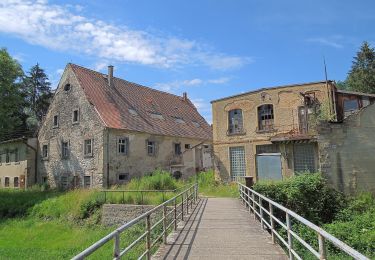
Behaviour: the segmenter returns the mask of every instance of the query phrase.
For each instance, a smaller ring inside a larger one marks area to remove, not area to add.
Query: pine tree
[[[365,41],[362,45],[360,49],[357,53],[357,55],[354,59],[352,66],[347,78],[346,82],[350,89],[354,91],[369,93],[375,93],[375,52],[373,48],[371,48],[369,44]]]
[[[24,87],[25,95],[25,99],[27,103],[25,112],[28,116],[27,123],[28,127],[34,129],[39,125],[43,117],[46,113],[48,109],[53,94],[52,94],[49,80],[43,69],[37,64],[32,67],[25,78],[23,83]]]
[[[17,137],[26,129],[23,129],[23,99],[21,89],[21,83],[23,75],[22,68],[18,62],[10,56],[6,49],[2,48],[0,51],[0,140]]]

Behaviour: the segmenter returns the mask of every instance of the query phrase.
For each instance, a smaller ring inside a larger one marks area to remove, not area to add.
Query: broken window
[[[62,145],[62,157],[63,159],[67,159],[69,156],[69,142],[64,142],[63,140]]]
[[[87,139],[85,140],[84,141],[84,156],[92,156],[93,154],[93,146],[92,148],[93,140],[91,139]]]
[[[15,188],[18,188],[19,186],[19,177],[14,177],[14,183],[13,183]]]
[[[73,112],[72,119],[73,123],[78,123],[79,119],[79,110],[74,110]]]
[[[231,147],[229,148],[230,158],[230,167],[231,175],[232,177],[241,176],[245,176],[246,172],[246,171],[245,150],[243,146],[239,146],[241,147]]]
[[[228,134],[234,134],[243,133],[243,127],[242,110],[240,109],[233,109],[228,112]]]
[[[48,158],[48,145],[43,145],[42,148],[42,158]]]
[[[123,137],[118,139],[118,153],[123,155],[127,155],[128,153],[129,139],[127,137]]]
[[[274,116],[273,105],[271,104],[267,104],[258,107],[258,130],[260,131],[264,131],[273,130],[274,128]]]
[[[149,141],[148,139],[147,144],[147,154],[151,156],[155,155],[156,145],[155,141]]]
[[[68,92],[71,88],[71,85],[70,84],[66,84],[64,87],[64,91]]]
[[[58,115],[55,115],[53,118],[53,127],[58,127],[59,125]]]
[[[345,99],[344,102],[344,115],[345,117],[351,114],[359,109],[359,104],[357,99]]]
[[[4,187],[5,185],[5,187],[9,187],[9,177],[5,177]]]
[[[181,155],[181,143],[174,143],[174,149],[175,155]]]

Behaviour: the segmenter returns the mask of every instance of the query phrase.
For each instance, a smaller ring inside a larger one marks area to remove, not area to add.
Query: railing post
[[[108,202],[107,201],[106,191],[104,191],[104,203]]]
[[[256,204],[255,203],[255,196],[253,192],[252,193],[252,199],[253,211],[254,219],[256,219],[256,212],[255,214],[256,211],[256,207],[255,209]]]
[[[114,259],[120,259],[120,234],[117,230],[115,237],[114,235],[114,248],[113,255]]]
[[[190,206],[192,212],[194,200],[194,188],[192,188],[190,196],[191,196],[191,200],[190,203],[191,201]]]
[[[186,212],[188,216],[189,213],[189,190],[187,190],[186,199]]]
[[[147,251],[146,256],[148,260],[152,259],[151,258],[151,219],[150,215],[147,215],[146,220],[146,229],[147,233],[146,238],[146,249]]]
[[[275,245],[275,236],[274,232],[275,226],[273,217],[274,215],[273,209],[273,205],[269,202],[269,204],[270,217],[271,231],[272,241]]]
[[[174,202],[174,229],[176,232],[177,228],[177,200],[175,197]]]
[[[288,243],[289,259],[292,260],[293,260],[293,256],[292,251],[293,245],[292,236],[290,232],[292,227],[291,224],[291,222],[289,214],[286,211],[286,221],[287,229]]]
[[[262,229],[264,229],[263,216],[262,204],[262,200],[260,196],[258,197],[259,199],[258,198],[259,208],[260,212],[259,210],[260,215],[261,225]]]
[[[318,234],[319,250],[320,260],[325,260],[326,258],[326,253],[325,240],[323,236],[319,233]]]
[[[124,197],[125,192],[123,190],[122,195],[122,201],[124,205],[125,203],[125,198],[124,200],[125,195]]]
[[[163,243],[166,244],[167,244],[167,208],[165,204],[163,207]]]
[[[182,210],[181,215],[181,220],[184,221],[184,193],[182,193],[181,196],[182,199],[181,204],[181,212]]]

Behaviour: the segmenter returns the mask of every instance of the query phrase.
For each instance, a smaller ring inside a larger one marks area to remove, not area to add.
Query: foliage
[[[13,138],[13,132],[18,129],[22,128],[22,120],[19,118],[22,114],[22,109],[21,109],[23,101],[21,93],[20,83],[23,76],[23,72],[21,67],[19,63],[14,59],[10,56],[6,49],[0,49],[0,119],[0,141],[9,138]]]
[[[345,200],[343,195],[327,185],[325,179],[318,173],[315,174],[307,173],[292,177],[283,181],[260,181],[254,185],[254,190],[266,196],[288,208],[307,219],[316,224],[327,223],[331,222],[339,211],[345,204]]]
[[[193,182],[197,181],[199,185],[199,193],[204,196],[219,197],[232,197],[234,198],[239,196],[238,193],[238,189],[237,184],[233,183],[224,183],[215,179],[215,175],[213,171],[211,169],[210,171],[204,172],[199,173],[198,175],[191,178],[190,181]]]
[[[365,41],[362,45],[354,58],[351,69],[346,80],[347,85],[349,86],[351,90],[368,93],[375,93],[375,52],[373,48]]]

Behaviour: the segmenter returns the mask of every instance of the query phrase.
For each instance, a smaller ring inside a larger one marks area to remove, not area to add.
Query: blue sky
[[[339,1],[263,0],[163,0],[49,1],[44,0],[32,1],[2,0],[0,4],[0,47],[6,47],[11,54],[19,60],[25,71],[38,62],[46,71],[55,87],[67,62],[71,62],[104,72],[108,64],[115,65],[115,76],[141,84],[180,95],[185,91],[204,117],[211,123],[210,101],[216,99],[264,87],[324,80],[323,55],[326,59],[329,79],[344,80],[351,65],[352,59],[364,39],[375,47],[375,32],[373,28],[375,21],[375,4],[374,0],[353,1],[343,0]]]

